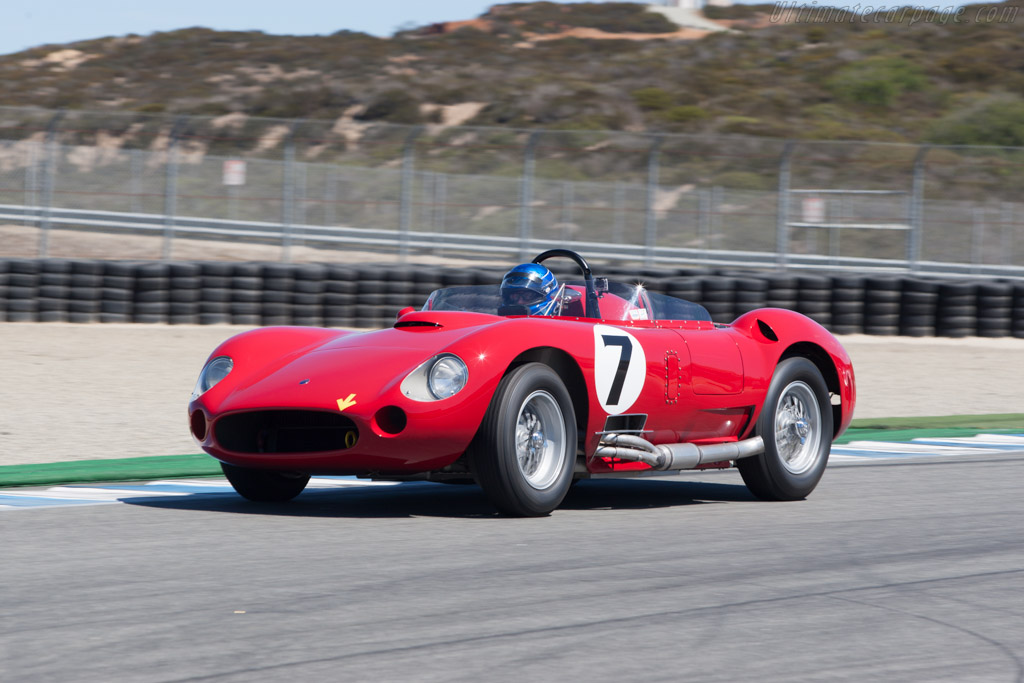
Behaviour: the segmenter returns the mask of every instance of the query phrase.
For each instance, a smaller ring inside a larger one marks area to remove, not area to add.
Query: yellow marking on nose
[[[355,394],[351,393],[347,398],[337,400],[339,411],[343,411],[348,408],[356,404],[355,398]]]

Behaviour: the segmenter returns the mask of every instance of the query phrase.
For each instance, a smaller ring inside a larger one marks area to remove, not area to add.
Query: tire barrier
[[[196,262],[136,262],[69,259],[0,259],[0,321],[29,322],[293,325],[370,328],[388,326],[403,307],[421,308],[432,291],[442,287],[499,283],[505,270],[423,266]],[[837,334],[967,337],[1024,337],[1024,281],[943,279],[905,276],[799,274],[752,271],[609,267],[599,269],[600,274],[623,281],[643,283],[647,290],[702,303],[716,322],[726,323],[749,311],[764,307],[791,308],[810,317]],[[561,279],[579,279],[571,268],[558,268],[555,273]]]
[[[1024,282],[1015,282],[1013,286],[1013,305],[1011,313],[1011,335],[1017,338],[1024,338]]]

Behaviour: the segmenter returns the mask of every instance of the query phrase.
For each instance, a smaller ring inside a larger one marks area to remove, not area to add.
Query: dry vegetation
[[[557,4],[541,2],[495,6],[478,20],[402,31],[387,39],[345,31],[322,37],[273,36],[257,32],[220,32],[199,28],[47,46],[0,57],[0,105],[74,109],[221,115],[239,112],[254,116],[337,119],[346,113],[355,120],[400,123],[441,122],[448,106],[480,102],[468,124],[553,128],[748,134],[761,136],[979,144],[1024,145],[1024,17],[1016,21],[978,21],[976,12],[966,11],[957,23],[868,20],[771,23],[769,5],[713,10],[712,17],[734,27],[735,32],[712,34],[695,41],[658,37],[678,30],[662,16],[630,3]],[[561,34],[589,35],[579,29],[598,32],[605,39],[551,38]],[[1007,19],[1016,7],[997,4],[997,19]],[[609,41],[608,33],[634,38]]]

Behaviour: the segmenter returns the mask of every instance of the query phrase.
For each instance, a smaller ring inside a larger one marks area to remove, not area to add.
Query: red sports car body
[[[222,462],[227,477],[241,494],[253,500],[288,500],[300,492],[311,475],[346,474],[385,479],[422,478],[441,481],[477,481],[501,512],[519,515],[545,514],[559,505],[574,477],[634,476],[644,472],[737,464],[749,488],[762,499],[797,499],[810,494],[824,470],[831,442],[850,424],[855,404],[854,374],[848,354],[826,329],[795,311],[758,309],[727,325],[715,324],[698,305],[647,292],[640,285],[612,285],[592,277],[587,262],[572,252],[553,249],[534,260],[566,255],[580,264],[585,280],[564,285],[557,316],[535,317],[500,310],[495,288],[467,287],[436,291],[422,311],[405,311],[392,328],[368,332],[292,327],[259,328],[228,339],[211,354],[189,406],[191,431],[204,450]]]

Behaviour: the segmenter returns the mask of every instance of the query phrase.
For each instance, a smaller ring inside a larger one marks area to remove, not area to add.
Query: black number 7
[[[618,405],[632,353],[632,344],[629,337],[614,335],[601,335],[606,346],[619,346],[621,350],[619,362],[609,395],[605,403],[610,406]]]

